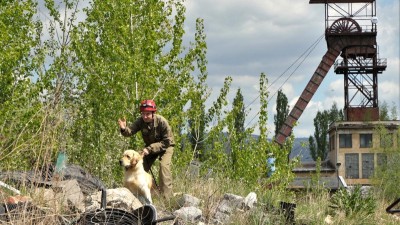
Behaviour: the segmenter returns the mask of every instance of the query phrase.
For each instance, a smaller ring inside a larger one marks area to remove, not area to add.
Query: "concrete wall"
[[[376,121],[372,123],[364,122],[356,122],[344,122],[334,123],[330,126],[330,130],[329,134],[330,140],[334,142],[329,144],[330,148],[328,155],[328,159],[335,165],[340,164],[338,167],[338,174],[343,177],[348,185],[360,184],[364,185],[368,185],[371,183],[370,179],[366,177],[372,168],[375,169],[378,165],[378,157],[380,145],[380,139],[379,135],[375,130],[378,125],[384,125],[391,129],[391,132],[397,133],[397,130],[392,128],[398,128],[400,124],[400,121],[392,121],[378,122]],[[352,134],[351,138],[352,146],[348,148],[340,147],[340,142],[339,138],[340,134]],[[360,134],[372,134],[372,147],[360,147]],[[346,168],[348,172],[347,175],[350,175],[349,171],[355,171],[355,167],[357,166],[357,162],[353,162],[356,155],[358,155],[358,178],[352,178],[346,177]],[[396,145],[398,136],[393,134],[393,141],[395,147]],[[369,157],[373,157],[373,162],[370,162]],[[346,154],[355,154],[353,155],[347,155],[347,164],[346,161]],[[364,156],[365,162],[362,161]]]

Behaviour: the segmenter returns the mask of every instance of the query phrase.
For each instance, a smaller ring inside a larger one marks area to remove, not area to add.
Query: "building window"
[[[377,166],[385,166],[387,163],[387,155],[383,153],[377,153]]]
[[[358,179],[359,177],[359,154],[355,153],[348,153],[350,154],[345,154],[345,177],[349,179]]]
[[[360,148],[371,148],[372,146],[372,134],[360,134]]]
[[[339,147],[342,148],[352,148],[352,134],[339,134]]]
[[[381,135],[380,136],[380,147],[383,148],[388,148],[393,147],[393,133],[387,133],[389,134]]]
[[[374,170],[374,154],[372,153],[363,153],[362,156],[362,178],[367,179],[371,177],[372,177]]]

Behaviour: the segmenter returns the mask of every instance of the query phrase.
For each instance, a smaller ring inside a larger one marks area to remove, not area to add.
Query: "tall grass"
[[[296,224],[326,224],[328,220],[332,224],[398,224],[400,220],[396,217],[385,212],[386,207],[396,199],[388,198],[398,194],[398,170],[393,170],[386,168],[379,173],[384,179],[374,183],[375,189],[369,201],[373,201],[375,207],[357,210],[353,206],[351,213],[345,213],[352,206],[368,204],[361,196],[353,197],[344,193],[333,195],[324,187],[316,183],[311,187],[299,192],[294,192],[285,188],[293,175],[290,171],[293,165],[288,165],[284,152],[267,143],[261,145],[257,142],[248,143],[249,149],[242,149],[237,147],[236,157],[238,164],[233,167],[231,159],[226,156],[224,149],[219,152],[213,151],[209,161],[204,163],[206,169],[200,169],[198,176],[191,176],[186,165],[193,159],[193,154],[190,150],[176,151],[174,168],[174,193],[186,193],[201,199],[200,209],[202,210],[205,224],[211,223],[214,213],[225,193],[230,193],[244,197],[253,192],[257,193],[258,203],[256,207],[247,211],[237,211],[231,217],[231,224],[286,224],[285,215],[281,212],[279,203],[283,201],[296,204],[295,215]],[[44,167],[55,162],[56,154],[60,148],[59,139],[51,129],[62,126],[43,122],[42,126],[30,126],[31,130],[24,130],[18,138],[2,138],[1,143],[3,148],[0,157],[1,161],[0,170],[31,170],[39,172]],[[45,202],[37,187],[22,185],[18,187],[24,195],[32,197],[32,202],[36,207],[32,211],[22,210],[19,215],[13,216],[7,224],[59,224],[67,220],[72,220],[78,216],[75,212],[62,205],[58,205],[56,201]],[[99,168],[87,172],[92,173],[100,171],[99,177],[107,177],[108,188],[122,187],[122,171],[117,165],[118,151],[101,149],[95,149],[98,153],[103,155],[104,161],[108,165],[96,164]],[[272,178],[266,178],[265,161],[265,149],[272,151],[278,160],[281,170],[277,170]],[[172,212],[179,208],[178,203],[179,194],[171,199],[166,200],[155,194],[154,202],[158,210]],[[81,159],[80,150],[80,143],[68,146],[69,154],[72,163],[88,162],[82,166],[86,169],[91,168],[92,158]],[[0,188],[0,199],[3,203],[6,198],[14,194],[2,188]],[[398,152],[391,148],[393,157],[387,160],[394,165],[398,165]],[[346,201],[351,199],[350,203],[338,204],[333,209],[332,204]],[[213,166],[212,173],[207,175],[207,168]],[[157,176],[157,162],[153,171]]]
[[[276,189],[271,189],[261,186],[249,186],[238,180],[229,179],[218,176],[212,178],[194,177],[175,177],[174,188],[175,193],[181,193],[168,200],[166,200],[157,195],[154,196],[154,204],[158,210],[172,212],[179,208],[178,201],[180,194],[189,194],[202,200],[198,207],[202,210],[205,224],[211,224],[214,213],[225,193],[230,193],[245,197],[252,191],[256,192],[257,196],[258,202],[256,207],[247,211],[239,210],[232,214],[230,220],[232,224],[285,224],[286,220],[279,206],[279,201],[286,201],[296,204],[295,213],[295,220],[296,224],[326,224],[327,217],[334,224],[390,224],[398,224],[400,221],[397,217],[386,213],[385,209],[390,203],[379,197],[378,193],[371,192],[375,206],[372,211],[364,210],[353,210],[352,213],[346,213],[346,207],[351,207],[347,203],[343,205],[337,204],[337,208],[331,208],[335,198],[343,202],[352,200],[352,205],[369,204],[356,192],[356,197],[351,197],[351,194],[331,194],[328,189],[320,188],[318,189],[312,188],[299,192],[294,192],[286,190]],[[37,206],[31,211],[21,211],[19,215],[14,215],[8,223],[17,225],[21,224],[62,224],[62,222],[67,220],[71,221],[78,216],[72,211],[64,206],[56,205],[58,201],[50,202],[43,202],[37,190],[26,188],[24,195],[28,195],[33,197],[33,204]],[[13,194],[3,189],[0,196],[1,201]]]

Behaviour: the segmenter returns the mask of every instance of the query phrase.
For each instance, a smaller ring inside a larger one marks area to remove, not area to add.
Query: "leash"
[[[151,165],[149,165],[148,161],[145,157],[144,160],[145,161],[147,166],[149,166],[149,170],[153,178],[153,180],[157,188],[158,190],[159,188],[159,187],[157,183],[156,179],[153,172],[151,168]]]
[[[158,190],[159,187],[157,183],[156,179],[150,166],[150,172],[153,178],[155,184]]]

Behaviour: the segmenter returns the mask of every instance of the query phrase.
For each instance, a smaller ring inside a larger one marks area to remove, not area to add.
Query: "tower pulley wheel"
[[[333,34],[354,33],[361,32],[361,28],[358,23],[354,20],[350,18],[340,18],[332,23],[332,24],[328,29],[328,33]]]

